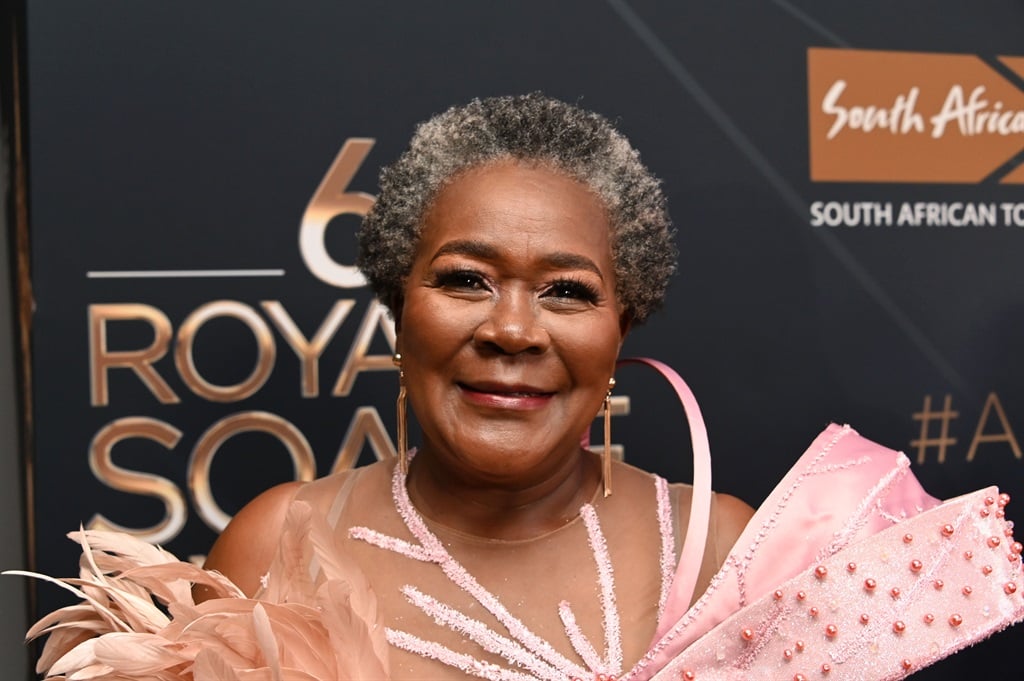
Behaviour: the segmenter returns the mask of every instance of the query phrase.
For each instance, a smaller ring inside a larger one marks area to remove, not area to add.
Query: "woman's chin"
[[[505,429],[492,435],[481,433],[470,442],[461,443],[453,452],[453,456],[442,463],[457,469],[451,472],[460,478],[474,478],[492,483],[507,483],[515,486],[539,482],[550,476],[557,476],[559,470],[564,470],[568,459],[578,453],[578,446],[570,446],[538,436],[536,430],[524,429]]]

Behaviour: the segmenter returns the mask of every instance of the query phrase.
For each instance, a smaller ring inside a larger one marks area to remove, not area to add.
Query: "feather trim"
[[[340,556],[325,522],[313,515],[307,504],[297,502],[289,513],[273,577],[259,599],[247,599],[241,590],[224,576],[178,560],[171,553],[122,533],[82,530],[68,534],[83,547],[79,577],[59,579],[25,571],[8,571],[2,574],[24,575],[53,583],[76,595],[82,601],[45,615],[27,631],[28,640],[48,635],[36,669],[49,681],[319,681],[388,677],[387,642],[368,581],[357,567]],[[192,585],[207,585],[216,597],[198,604],[192,598]],[[310,565],[321,567],[319,580],[310,573]]]

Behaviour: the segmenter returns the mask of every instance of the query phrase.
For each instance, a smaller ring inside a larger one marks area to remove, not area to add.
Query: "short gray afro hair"
[[[639,323],[662,304],[669,279],[676,269],[677,248],[659,180],[643,165],[635,148],[602,116],[536,93],[526,95],[476,99],[463,106],[454,107],[418,125],[409,147],[396,162],[380,171],[380,192],[359,233],[360,253],[357,262],[378,297],[396,313],[401,306],[405,281],[410,272],[426,212],[439,192],[462,172],[491,163],[512,160],[543,164],[561,171],[588,187],[604,203],[611,227],[611,245],[616,276],[618,301],[633,321]]]

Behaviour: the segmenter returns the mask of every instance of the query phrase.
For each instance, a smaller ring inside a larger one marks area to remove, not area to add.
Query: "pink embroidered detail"
[[[592,669],[598,669],[603,667],[603,663],[599,655],[582,632],[577,622],[574,614],[567,601],[562,601],[559,605],[559,614],[571,643],[574,649],[588,667]]]
[[[597,565],[599,582],[601,593],[601,604],[604,617],[605,643],[605,669],[595,671],[620,675],[622,671],[623,654],[622,650],[620,620],[614,594],[614,574],[607,547],[596,513],[591,505],[587,504],[581,508],[581,516],[587,529],[589,542]]]
[[[458,669],[467,674],[492,681],[536,681],[536,677],[511,670],[505,669],[497,665],[478,660],[468,655],[458,653],[436,643],[426,641],[409,633],[387,629],[386,634],[388,642],[395,647],[415,653],[425,658],[437,660],[448,666]]]
[[[778,523],[780,517],[788,502],[801,486],[804,480],[821,460],[826,457],[841,439],[854,432],[849,426],[842,426],[827,444],[819,450],[805,470],[799,474],[782,496],[768,518],[763,523],[742,558],[732,552],[723,565],[713,577],[708,588],[686,613],[651,648],[648,652],[621,681],[629,681],[638,675],[696,619],[721,585],[728,579],[731,572],[736,571],[735,577],[739,594],[739,604],[741,608],[746,602],[744,572],[761,545]],[[734,547],[733,551],[737,551],[740,547]]]
[[[745,576],[746,568],[753,559],[761,544],[778,523],[783,511],[787,507],[790,500],[801,486],[807,477],[820,474],[826,472],[819,467],[820,462],[826,457],[840,440],[854,431],[845,425],[814,458],[797,477],[786,491],[769,517],[765,520],[755,538],[744,555],[742,561],[737,564],[737,577],[739,596],[739,603],[741,607],[747,605],[747,598],[745,584]]]
[[[627,675],[623,681],[644,681],[656,674],[657,678],[675,678],[682,670],[711,669],[718,667],[741,668],[724,648],[703,647],[709,656],[706,666],[696,665],[683,650],[694,642],[697,635],[688,628],[697,627],[700,633],[715,625],[725,605],[733,609],[743,608],[750,598],[773,597],[775,585],[765,592],[764,564],[751,574],[758,588],[750,596],[747,592],[747,575],[756,555],[770,555],[761,548],[779,523],[800,522],[792,513],[801,506],[790,503],[796,494],[799,504],[809,497],[800,491],[809,486],[811,477],[837,468],[836,460],[847,459],[837,467],[854,471],[863,459],[861,452],[878,446],[864,440],[847,426],[830,428],[802,458],[801,464],[779,485],[728,557],[724,566],[712,579],[712,585],[683,616],[669,625],[661,637]],[[872,456],[866,474],[874,479],[863,488],[864,495],[844,512],[833,535],[824,539],[810,567],[827,561],[829,566],[844,567],[843,580],[852,579],[859,589],[871,572],[889,574],[888,559],[880,561],[886,567],[880,571],[878,557],[851,551],[841,564],[830,558],[863,542],[865,529],[870,533],[878,532],[884,524],[906,522],[908,518],[932,508],[936,502],[927,496],[908,472],[909,462],[904,455],[878,448],[880,456]],[[923,523],[910,523],[897,535],[900,547],[913,542],[915,555],[900,554],[899,561],[906,565],[912,560],[926,557],[919,536],[926,544],[932,542]],[[874,624],[891,627],[893,619],[870,617],[871,626],[857,623],[857,629],[874,629]],[[832,599],[819,605],[822,613],[836,613],[843,603]],[[837,573],[830,567],[828,580],[815,582],[827,585]],[[931,587],[923,578],[933,571],[922,569],[922,583]],[[852,434],[854,442],[839,442]],[[886,598],[884,602],[900,603],[905,599],[893,600]],[[787,596],[787,608],[796,607]],[[786,595],[800,589],[785,588]],[[906,593],[907,585],[902,582],[899,586]],[[869,592],[860,591],[867,598],[873,598]],[[907,529],[917,531],[907,538]]]
[[[621,681],[630,681],[637,677],[647,678],[645,671],[649,664],[667,648],[695,621],[723,583],[728,581],[731,573],[735,570],[735,578],[740,607],[746,603],[746,594],[744,572],[763,542],[775,527],[790,499],[798,490],[811,469],[823,459],[843,437],[854,432],[849,426],[843,426],[813,458],[810,464],[792,482],[768,517],[762,523],[753,541],[748,547],[742,558],[736,553],[741,547],[735,546],[723,565],[713,577],[708,588],[683,616],[664,634],[624,677]]]
[[[402,589],[408,601],[433,618],[436,623],[461,633],[488,652],[499,655],[511,663],[528,670],[533,674],[542,678],[559,678],[563,672],[533,655],[514,640],[497,634],[483,623],[468,616],[451,607],[446,605],[423,593],[414,587],[408,585]],[[445,648],[435,643],[423,642],[431,650]]]
[[[774,529],[790,501],[809,477],[852,468],[869,463],[872,457],[860,457],[838,464],[822,464],[842,439],[856,432],[844,425],[834,433],[831,439],[812,456],[804,456],[808,461],[781,495],[768,517],[763,522],[745,554],[739,556],[737,546],[700,600],[652,648],[627,675],[627,680],[636,676],[644,678],[643,669],[655,658],[692,622],[697,618],[705,602],[711,598],[721,582],[725,581],[729,568],[736,568],[735,586],[738,592],[740,608],[747,604],[746,581],[746,570],[765,539]],[[865,496],[856,510],[848,518],[844,526],[837,531],[832,542],[819,551],[818,559],[833,555],[849,544],[868,521],[869,515],[873,512],[893,523],[898,522],[908,515],[904,511],[898,516],[886,512],[880,501],[908,474],[909,462],[901,453],[896,460],[896,465],[884,475]]]
[[[620,619],[615,597],[614,573],[607,546],[595,509],[588,503],[580,511],[597,569],[604,623],[604,660],[584,636],[568,603],[559,604],[559,614],[570,642],[589,670],[569,660],[507,610],[497,597],[481,585],[448,551],[415,510],[408,496],[404,477],[396,467],[392,480],[392,493],[396,509],[409,531],[419,544],[388,536],[366,527],[354,527],[349,530],[350,537],[415,560],[438,565],[450,582],[471,596],[505,628],[509,636],[501,635],[483,623],[406,584],[402,591],[409,603],[429,616],[439,625],[461,634],[489,653],[500,657],[516,667],[528,671],[528,675],[454,651],[444,645],[393,629],[385,630],[389,643],[399,648],[461,670],[467,674],[496,681],[521,681],[526,678],[560,681],[571,678],[613,678],[622,673],[623,657]],[[656,476],[655,481],[658,498],[658,520],[662,541],[662,602],[666,597],[673,572],[671,562],[675,551],[667,484]]]
[[[621,677],[619,681],[629,681],[644,670],[655,656],[663,650],[687,627],[695,621],[713,595],[728,578],[732,571],[738,565],[738,561],[734,558],[728,558],[720,570],[713,576],[708,588],[675,625],[636,664],[627,674]]]
[[[588,672],[559,653],[545,640],[538,636],[521,621],[510,613],[497,597],[487,590],[457,561],[449,554],[440,541],[428,528],[413,506],[406,490],[404,477],[396,466],[392,481],[392,495],[398,511],[408,529],[430,555],[438,557],[435,561],[453,584],[470,595],[500,622],[512,637],[543,660],[560,670],[563,676],[587,676]]]
[[[661,577],[661,586],[658,607],[658,618],[660,621],[669,596],[676,566],[675,534],[673,530],[672,508],[669,496],[668,483],[662,478],[655,475],[657,508],[659,528],[662,542],[660,559]]]
[[[829,464],[817,467],[815,471],[817,474],[828,473],[849,469],[854,467],[866,465],[871,462],[871,458],[867,456],[863,456],[856,459],[834,464]]]
[[[896,466],[886,473],[875,486],[870,489],[857,509],[850,518],[836,534],[834,541],[819,552],[819,558],[830,556],[847,546],[868,521],[869,511],[873,507],[874,512],[894,524],[906,519],[905,511],[899,517],[886,512],[882,504],[889,490],[896,485],[901,478],[908,474],[910,463],[905,455],[899,454],[896,462]]]
[[[1017,596],[1000,587],[1021,577],[1019,564],[993,564],[992,588],[981,589],[977,583],[970,598],[952,597],[932,588],[941,574],[954,584],[978,570],[961,559],[964,550],[988,550],[988,539],[1003,528],[994,515],[985,520],[977,513],[983,498],[976,493],[953,500],[907,521],[904,526],[925,538],[911,546],[902,541],[903,528],[889,528],[822,562],[834,578],[820,580],[814,564],[778,588],[786,593],[807,592],[803,607],[817,607],[830,618],[817,625],[799,615],[801,607],[794,598],[776,599],[770,591],[743,611],[743,616],[727,620],[677,655],[652,676],[659,681],[679,678],[680,670],[709,671],[713,679],[786,679],[798,669],[828,669],[832,678],[851,680],[864,678],[865,662],[879,671],[877,678],[899,679],[1024,617],[1024,605]],[[834,570],[855,561],[863,571],[900,579],[899,586],[886,585],[886,591],[900,588],[900,599],[884,598],[863,589],[864,580],[855,574]],[[793,652],[793,636],[812,631],[798,660]],[[915,559],[921,562],[921,571],[885,572],[892,566],[908,564]],[[925,529],[951,526],[950,539],[937,531],[929,538]],[[744,635],[751,622],[759,623],[750,642]],[[749,659],[753,645],[761,646],[756,660]]]
[[[421,546],[417,546],[403,540],[385,535],[366,527],[354,527],[349,530],[349,534],[352,538],[361,540],[373,545],[418,561],[437,563],[443,560],[444,556],[433,553]]]

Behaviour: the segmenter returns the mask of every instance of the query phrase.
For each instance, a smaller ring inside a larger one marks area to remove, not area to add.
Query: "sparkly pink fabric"
[[[436,564],[454,585],[470,595],[502,624],[500,632],[408,585],[405,597],[441,627],[457,632],[508,664],[488,662],[405,631],[387,630],[390,644],[480,678],[510,681],[596,679],[603,675],[630,681],[654,679],[775,679],[782,678],[899,679],[1024,617],[1024,589],[1019,550],[1001,510],[1005,502],[993,487],[942,504],[925,493],[911,473],[905,456],[864,439],[847,426],[831,426],[817,438],[754,516],[704,593],[690,608],[686,586],[700,565],[672,565],[665,557],[676,553],[664,483],[654,485],[662,545],[659,560],[664,579],[662,613],[655,642],[639,661],[623,660],[614,571],[596,510],[588,504],[581,511],[598,575],[604,635],[603,649],[597,649],[581,632],[571,604],[562,602],[558,612],[577,659],[567,658],[515,616],[448,553],[411,506],[400,474],[393,477],[395,505],[417,543],[382,535],[367,527],[351,528],[350,536],[417,561]],[[685,586],[668,588],[673,576]]]
[[[661,546],[660,563],[662,577],[661,582],[662,586],[659,599],[658,612],[659,621],[664,615],[665,607],[668,600],[675,570],[674,562],[676,553],[671,504],[669,496],[668,484],[662,477],[656,477],[656,483],[659,530],[662,540]]]
[[[1024,618],[1024,579],[1021,575],[1020,545],[1013,542],[1011,528],[1000,509],[1005,502],[993,487],[941,504],[926,494],[909,471],[906,457],[862,438],[848,427],[831,426],[818,438],[755,515],[705,594],[676,622],[662,623],[660,639],[624,679],[776,679],[780,678],[899,679]]]
[[[1004,522],[993,514],[982,517],[988,499],[998,493],[994,487],[946,503],[823,560],[736,613],[658,668],[652,679],[696,678],[701,679],[774,679],[827,674],[827,679],[899,679],[1024,618],[1019,555],[1007,547]]]

